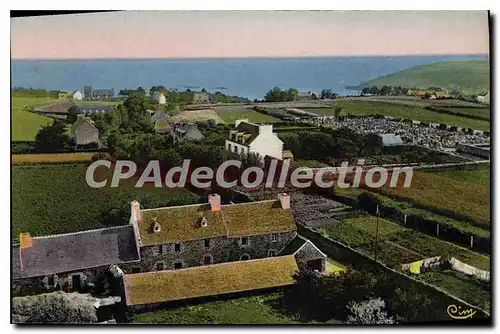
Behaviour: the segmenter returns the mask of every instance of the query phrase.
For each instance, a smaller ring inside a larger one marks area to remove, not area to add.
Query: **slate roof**
[[[18,245],[14,245],[12,251],[12,267],[14,279],[40,276],[108,265],[130,262],[139,260],[139,256],[132,227],[131,225],[66,234],[32,238],[32,247],[20,249]]]
[[[237,142],[240,142],[245,144],[248,145],[259,135],[259,125],[252,123],[244,121],[241,121],[236,128],[236,131],[231,131],[232,135],[236,134],[236,139],[232,136],[230,140]]]
[[[48,105],[44,105],[37,108],[39,112],[46,113],[57,113],[64,114],[68,113],[69,109],[73,106],[76,105],[71,101],[59,101]]]
[[[87,123],[91,125],[93,127],[95,127],[94,123],[91,119],[86,117],[82,117],[81,115],[78,115],[77,120],[71,126],[69,131],[71,136],[72,136],[75,134],[79,127],[85,123]]]
[[[266,234],[291,231],[295,231],[296,227],[291,210],[283,210],[279,200],[270,200],[266,201],[237,204],[221,205],[221,211],[211,212],[209,204],[202,204],[141,210],[142,219],[139,223],[139,232],[143,246],[179,242],[224,236],[229,237],[236,237]],[[160,233],[154,233],[152,227],[156,221],[161,225]],[[208,226],[200,227],[200,221],[204,216],[208,222]]]
[[[296,280],[292,277],[299,270],[294,256],[284,256],[244,261],[225,263],[174,270],[124,275],[124,281],[126,304],[130,306],[153,303],[157,303],[239,292],[269,288],[294,284]]]

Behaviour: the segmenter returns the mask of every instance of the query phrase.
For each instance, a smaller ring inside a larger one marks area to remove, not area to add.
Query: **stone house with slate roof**
[[[138,202],[132,203],[131,225],[135,226],[142,259],[140,265],[134,268],[134,272],[146,272],[160,270],[176,269],[218,263],[263,258],[276,255],[296,236],[296,228],[290,208],[290,195],[283,195],[277,200],[273,200],[238,204],[222,205],[220,196],[212,193],[209,197],[209,203],[183,206],[141,210]]]
[[[106,280],[106,273],[111,265],[119,265],[139,261],[139,252],[136,244],[132,226],[125,226],[56,235],[36,237],[27,237],[30,241],[26,244],[13,244],[12,249],[12,290],[14,295],[27,295],[58,290],[69,291],[78,291],[89,283],[95,284],[99,278]]]
[[[101,280],[105,287],[111,276],[122,281],[127,305],[133,306],[166,302],[176,300],[277,287],[294,283],[293,275],[300,269],[324,271],[326,256],[309,241],[297,235],[297,230],[290,207],[290,195],[280,194],[277,200],[222,205],[220,195],[210,194],[206,204],[199,204],[151,209],[142,209],[136,200],[131,203],[130,225],[43,237],[28,237],[21,235],[21,244],[12,246],[13,294],[18,295],[41,293],[53,290],[76,291],[90,283],[95,284]],[[118,278],[113,272],[121,272]],[[221,285],[221,280],[227,283]]]

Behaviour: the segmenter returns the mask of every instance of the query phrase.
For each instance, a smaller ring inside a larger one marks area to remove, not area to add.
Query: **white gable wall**
[[[249,152],[254,153],[258,153],[263,159],[267,155],[274,158],[278,159],[282,159],[283,142],[272,132],[272,125],[270,134],[266,131],[265,131],[257,136],[249,145]]]

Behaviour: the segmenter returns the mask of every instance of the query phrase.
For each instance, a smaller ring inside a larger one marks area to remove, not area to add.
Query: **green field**
[[[483,117],[487,117],[489,120],[491,117],[491,113],[489,108],[476,108],[456,107],[452,107],[448,108],[442,108],[449,111],[456,112],[464,114],[481,116]]]
[[[281,122],[281,120],[277,118],[267,115],[258,112],[248,108],[240,107],[220,107],[216,108],[216,112],[226,123],[233,124],[236,120],[241,119],[247,119],[251,122],[256,123],[277,122]]]
[[[302,323],[291,317],[284,314],[279,310],[282,296],[278,293],[271,293],[269,294],[225,300],[215,301],[169,309],[157,310],[152,312],[136,314],[133,323],[160,324],[267,324],[298,324]],[[333,320],[327,323],[340,323]]]
[[[47,98],[20,97],[12,96],[11,112],[12,116],[12,141],[33,141],[38,131],[43,125],[50,124],[54,121],[50,118],[22,110],[26,107],[37,105],[49,104],[58,100]]]
[[[489,90],[489,74],[490,70],[488,61],[451,61],[449,62],[441,62],[414,67],[364,82],[360,85],[361,87],[374,86],[380,87],[384,85],[395,86],[400,86],[408,88],[416,87],[417,88],[439,87],[451,91],[456,89],[469,94],[478,93]]]
[[[118,224],[122,224],[128,220],[119,222],[115,219],[111,219],[109,214],[110,210],[123,208],[127,212],[129,203],[133,200],[138,200],[143,207],[153,207],[198,203],[199,197],[184,189],[153,188],[153,187],[134,188],[132,183],[122,184],[115,188],[106,187],[98,189],[93,189],[88,186],[85,180],[86,164],[60,164],[56,165],[12,166],[12,237],[16,239],[20,232],[29,232],[35,236],[72,232]],[[124,217],[129,213],[125,212]]]
[[[451,293],[456,296],[488,311],[490,311],[490,299],[491,289],[488,287],[464,275],[456,273],[450,270],[447,270],[442,272],[429,272],[419,275],[419,279],[439,287]]]
[[[453,180],[463,182],[480,185],[490,188],[490,163],[484,163],[477,168],[470,170],[451,170],[431,171],[427,171],[427,173],[430,173],[445,177]]]
[[[387,116],[408,118],[431,123],[443,123],[459,127],[477,129],[477,130],[490,131],[490,122],[481,120],[470,119],[470,118],[438,113],[418,107],[407,106],[395,104],[369,101],[358,101],[337,99],[337,104],[344,107],[343,114],[365,115],[378,114]],[[325,116],[334,116],[334,108],[311,108],[307,111],[315,112]]]

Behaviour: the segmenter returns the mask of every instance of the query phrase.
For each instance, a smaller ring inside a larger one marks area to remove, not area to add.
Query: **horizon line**
[[[460,56],[485,56],[489,58],[489,52],[487,53],[465,53],[449,54],[445,53],[417,54],[373,54],[333,55],[319,55],[297,56],[259,56],[237,57],[171,57],[118,57],[116,58],[112,57],[108,58],[104,57],[90,58],[33,58],[29,57],[25,58],[11,58],[11,61],[95,61],[118,60],[229,60],[252,59],[295,59],[318,58],[371,58],[394,57],[434,57],[443,56],[447,57]]]

